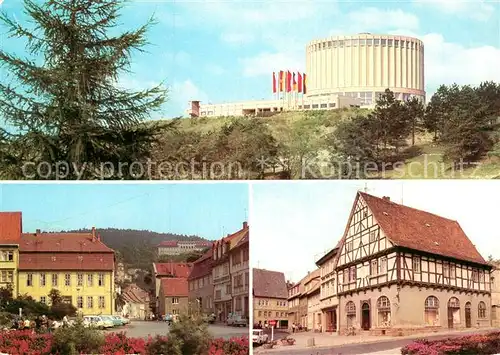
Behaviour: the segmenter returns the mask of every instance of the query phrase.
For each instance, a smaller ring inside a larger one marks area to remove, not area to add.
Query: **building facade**
[[[214,289],[212,277],[212,248],[204,254],[204,255],[194,262],[192,270],[188,278],[189,301],[195,306],[200,314],[209,315],[215,312],[214,307]]]
[[[188,289],[188,282],[186,278],[163,278],[161,282],[159,301],[159,314],[163,316],[168,314],[173,315],[189,314],[190,308]]]
[[[247,222],[244,222],[242,231],[237,238],[232,239],[229,253],[230,259],[230,268],[232,292],[232,306],[233,312],[248,319],[249,317],[249,228]]]
[[[339,298],[339,323],[341,332],[351,327],[377,334],[406,334],[444,328],[466,328],[491,326],[490,266],[474,247],[457,222],[391,202],[388,198],[379,198],[360,192],[357,196],[342,240],[336,269],[338,282],[337,291]]]
[[[122,315],[131,319],[142,320],[149,319],[151,313],[150,306],[150,300],[149,293],[144,290],[135,284],[128,284],[121,292],[121,297],[124,303],[121,310]]]
[[[52,289],[58,290],[65,301],[74,305],[80,313],[85,315],[106,314],[113,314],[115,309],[114,270],[114,251],[106,246],[100,239],[93,227],[91,233],[42,233],[38,230],[32,234],[22,233],[19,255],[19,267],[18,294],[26,294],[43,303],[50,303],[48,295]]]
[[[328,252],[321,258],[316,263],[320,270],[320,305],[322,316],[320,330],[323,332],[336,332],[338,328],[338,303],[337,290],[336,273],[335,269],[337,260],[337,256],[340,244],[339,242],[335,248]]]
[[[490,274],[491,294],[491,324],[494,328],[500,326],[500,263],[498,260],[490,263],[492,265],[492,269]]]
[[[208,241],[195,240],[197,241],[164,241],[160,243],[157,247],[157,252],[159,256],[166,255],[178,255],[195,252],[200,252],[212,247],[212,243]]]
[[[305,327],[309,330],[314,331],[320,331],[321,327],[322,316],[320,298],[320,289],[321,285],[320,274],[320,270],[318,269],[311,273],[305,283],[305,294],[307,298],[307,309],[305,313],[306,319],[306,323]]]
[[[286,329],[289,327],[287,314],[288,312],[288,292],[284,274],[280,272],[266,270],[253,268],[253,320],[254,324],[262,326],[269,323],[270,320],[276,320],[276,328]]]
[[[22,223],[22,216],[20,212],[2,212],[0,215],[0,287],[5,288],[9,287],[12,289],[13,297],[17,297],[18,293],[19,251],[19,244],[21,243]]]
[[[306,64],[308,96],[313,97],[332,94],[347,95],[361,99],[364,105],[372,105],[378,96],[388,88],[393,91],[398,99],[405,100],[411,96],[416,96],[425,102],[424,79],[424,45],[422,41],[411,37],[395,35],[381,35],[366,33],[361,33],[356,35],[346,36],[337,36],[324,39],[311,41],[306,47]]]
[[[159,298],[161,287],[161,283],[164,278],[183,278],[187,279],[191,272],[193,265],[192,263],[174,262],[168,262],[164,263],[153,263],[153,271],[155,286],[155,292],[154,296],[156,301],[154,307],[158,312],[159,308]]]
[[[212,256],[213,260],[212,277],[214,289],[214,305],[216,317],[219,322],[225,322],[232,311],[232,291],[230,269],[229,251],[230,247],[230,242],[236,235],[228,235],[227,237],[215,242],[213,246]]]

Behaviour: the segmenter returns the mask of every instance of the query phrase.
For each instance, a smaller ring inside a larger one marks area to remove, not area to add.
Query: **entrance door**
[[[450,308],[449,306],[448,311],[448,328],[453,328],[453,308]]]
[[[465,306],[465,316],[466,328],[470,328],[471,326],[471,306],[470,302],[467,302]]]
[[[459,301],[456,297],[452,297],[448,302],[448,326],[450,329],[454,327],[454,323],[460,324],[460,305]]]
[[[370,305],[367,303],[363,303],[362,308],[362,322],[361,326],[363,330],[369,330],[371,325],[370,322]]]
[[[331,313],[332,320],[331,320],[333,331],[334,332],[338,331],[337,330],[337,313],[335,308]]]

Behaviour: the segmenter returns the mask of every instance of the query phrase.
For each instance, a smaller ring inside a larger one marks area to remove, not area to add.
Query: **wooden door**
[[[369,330],[371,326],[370,321],[370,307],[368,303],[363,303],[362,308],[362,319],[361,326],[363,330]]]
[[[448,328],[453,328],[453,313],[454,309],[450,307],[448,307]]]
[[[468,301],[465,306],[465,316],[466,328],[471,328],[471,305]]]

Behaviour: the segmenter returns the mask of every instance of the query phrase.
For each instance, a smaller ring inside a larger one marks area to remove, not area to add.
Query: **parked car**
[[[234,314],[230,314],[228,318],[227,319],[226,324],[229,326],[244,326],[244,327],[248,325],[248,322],[246,318],[239,315]]]
[[[212,324],[214,323],[216,319],[216,315],[213,313],[209,315],[205,315],[203,318],[204,321],[208,323]]]
[[[119,315],[115,316],[117,317],[122,321],[123,325],[126,325],[130,323],[130,319],[126,317]]]
[[[163,319],[166,323],[170,325],[171,324],[173,323],[173,315],[171,314],[166,314]]]
[[[102,315],[97,316],[101,319],[104,325],[104,328],[113,328],[115,326],[115,322],[113,320],[110,316]]]
[[[123,324],[121,320],[116,318],[114,317],[116,316],[108,315],[100,315],[101,318],[103,318],[103,320],[107,320],[111,321],[113,327],[115,327],[122,326]]]
[[[268,342],[268,335],[264,333],[265,332],[261,329],[254,329],[252,332],[252,340],[253,344],[257,344],[261,345]]]
[[[100,316],[84,316],[83,318],[83,322],[85,327],[91,327],[101,329],[113,327],[112,323],[108,321],[104,321]]]

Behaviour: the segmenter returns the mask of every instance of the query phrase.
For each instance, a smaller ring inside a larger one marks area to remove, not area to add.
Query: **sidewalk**
[[[497,328],[490,328],[454,330],[455,331],[446,330],[438,332],[427,333],[423,333],[407,336],[381,336],[359,335],[349,336],[325,333],[318,333],[308,332],[291,334],[288,336],[296,340],[295,346],[282,346],[279,341],[277,346],[272,349],[264,349],[258,348],[254,350],[254,354],[263,354],[285,352],[289,350],[316,349],[332,347],[350,344],[367,344],[395,340],[416,339],[434,336],[459,335],[462,333],[482,333],[497,330]],[[399,349],[394,349],[381,352],[372,353],[379,355],[385,354],[389,355],[396,354],[400,354]],[[307,346],[307,341],[314,337],[315,347]],[[278,336],[273,340],[279,340],[282,336]]]

